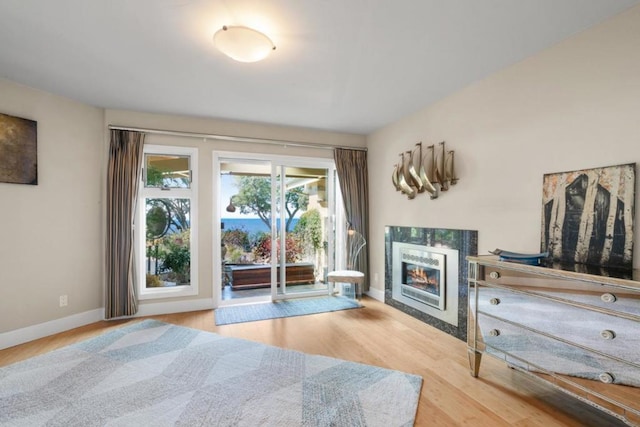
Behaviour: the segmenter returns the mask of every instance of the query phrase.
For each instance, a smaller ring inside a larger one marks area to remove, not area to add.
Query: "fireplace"
[[[462,340],[466,340],[467,316],[466,309],[468,301],[466,280],[468,267],[465,256],[477,255],[477,231],[388,226],[385,229],[385,303],[390,305]]]
[[[393,252],[392,275],[392,298],[396,301],[449,324],[454,326],[458,326],[459,251],[450,248],[429,246],[398,242],[393,242],[392,247]]]
[[[445,301],[446,277],[445,262],[446,256],[442,254],[428,250],[428,248],[418,249],[401,248],[399,252],[399,264],[396,268],[400,270],[401,279],[399,283],[400,293],[419,302],[435,307],[441,310],[445,310]]]

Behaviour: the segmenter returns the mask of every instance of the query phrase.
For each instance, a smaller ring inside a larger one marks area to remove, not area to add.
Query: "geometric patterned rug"
[[[363,307],[355,300],[340,296],[327,296],[325,297],[292,299],[273,302],[221,307],[217,308],[214,312],[215,324],[219,326],[229,324],[256,321],[270,319],[305,315],[358,308]]]
[[[420,376],[322,356],[317,356],[151,320],[145,320],[52,352],[0,368],[0,425],[11,426],[316,426],[413,426],[422,380]]]

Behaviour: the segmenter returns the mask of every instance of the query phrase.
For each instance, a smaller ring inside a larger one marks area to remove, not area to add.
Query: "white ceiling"
[[[261,122],[366,134],[428,105],[465,86],[639,3],[640,0],[0,0],[0,76],[98,107]],[[278,48],[263,62],[248,64],[234,62],[213,48],[212,34],[223,25],[247,25],[267,32]]]

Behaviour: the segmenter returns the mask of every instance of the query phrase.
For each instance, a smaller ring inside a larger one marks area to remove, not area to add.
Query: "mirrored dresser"
[[[478,377],[482,355],[486,354],[503,360],[510,367],[547,382],[573,396],[634,426],[640,425],[640,284],[637,271],[612,272],[600,271],[596,274],[501,261],[495,256],[468,257],[469,266],[468,350],[471,374]]]

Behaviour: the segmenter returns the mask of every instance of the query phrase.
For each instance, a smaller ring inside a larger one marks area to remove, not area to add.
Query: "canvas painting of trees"
[[[635,192],[635,163],[630,164],[558,173],[545,174],[543,180],[543,200],[541,246],[542,252],[549,252],[549,257],[558,262],[570,264],[574,263],[628,269],[632,269],[634,208]]]

